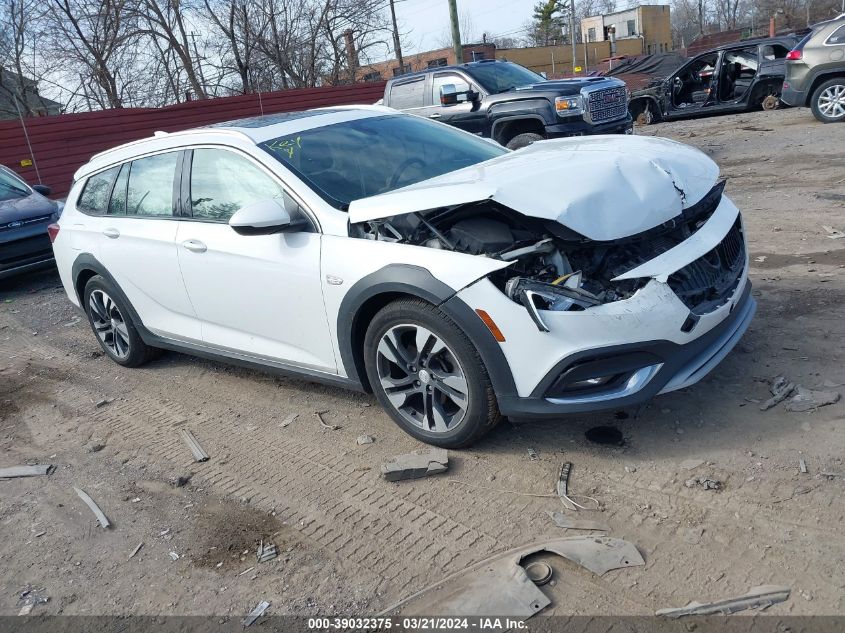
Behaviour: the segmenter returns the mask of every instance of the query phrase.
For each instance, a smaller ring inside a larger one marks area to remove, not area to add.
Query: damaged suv
[[[746,330],[756,308],[747,278],[748,260],[740,212],[724,194],[717,166],[701,152],[671,141],[645,137],[609,136],[542,141],[515,152],[468,133],[386,108],[354,106],[268,116],[146,139],[96,155],[77,172],[64,214],[51,231],[62,282],[71,301],[85,311],[99,344],[112,359],[125,366],[140,365],[162,348],[272,369],[359,390],[371,390],[400,427],[422,441],[449,448],[470,445],[504,416],[537,418],[630,405],[697,382],[727,354]]]

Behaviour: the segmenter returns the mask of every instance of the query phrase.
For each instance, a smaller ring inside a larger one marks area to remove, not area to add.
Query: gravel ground
[[[655,125],[636,132],[674,138],[701,148],[721,165],[729,194],[744,212],[758,314],[742,343],[710,376],[696,386],[658,398],[644,408],[530,424],[505,423],[474,449],[452,453],[449,474],[411,482],[389,483],[378,478],[379,465],[390,456],[422,447],[397,429],[371,397],[170,353],[140,369],[123,369],[102,356],[87,325],[67,302],[53,271],[0,282],[0,467],[29,463],[55,464],[50,476],[0,481],[0,614],[18,614],[26,588],[50,600],[33,607],[32,614],[189,614],[242,615],[266,599],[275,614],[371,614],[491,553],[546,538],[573,534],[552,526],[545,511],[561,508],[551,495],[562,460],[573,462],[570,491],[597,499],[601,511],[580,514],[609,523],[613,535],[636,543],[647,565],[597,576],[560,560],[553,561],[559,582],[547,589],[554,603],[545,613],[644,615],[660,608],[742,594],[757,584],[783,584],[792,587],[791,599],[768,610],[775,614],[845,614],[845,538],[843,534],[843,403],[797,414],[780,405],[764,413],[758,405],[769,397],[767,381],[780,373],[807,387],[840,391],[844,382],[845,240],[830,240],[822,225],[845,229],[845,167],[840,126],[819,124],[802,108]],[[588,443],[584,431],[599,424],[618,426],[625,437],[624,447]],[[194,464],[177,430],[191,429],[212,459]],[[114,525],[102,530],[72,487],[90,493]],[[257,564],[254,551],[261,538],[276,543],[280,557]],[[722,482],[721,491],[684,484],[700,475]],[[337,431],[322,428],[314,412],[322,411]],[[359,447],[355,439],[365,432],[376,442]]]

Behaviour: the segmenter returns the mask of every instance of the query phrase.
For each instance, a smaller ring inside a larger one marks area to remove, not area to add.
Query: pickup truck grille
[[[686,306],[695,314],[705,314],[714,310],[725,303],[735,291],[744,268],[745,260],[745,245],[741,221],[738,217],[733,226],[722,241],[713,249],[676,272],[669,277],[668,284]]]
[[[593,123],[601,123],[623,117],[627,112],[627,98],[625,86],[598,90],[589,93],[588,100],[588,106],[590,118]]]

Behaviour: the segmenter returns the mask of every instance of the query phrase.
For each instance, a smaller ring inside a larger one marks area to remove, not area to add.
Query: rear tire
[[[832,123],[845,121],[845,77],[837,77],[820,84],[811,97],[810,104],[812,112],[816,119],[824,123]]]
[[[127,305],[119,298],[120,293],[108,280],[99,275],[95,275],[86,284],[83,293],[83,305],[91,327],[103,351],[115,362],[126,367],[137,367],[160,355],[160,349],[149,346],[142,340],[132,319]]]
[[[374,316],[366,333],[363,352],[368,380],[379,402],[400,428],[412,436],[428,444],[446,448],[462,448],[470,445],[494,428],[501,418],[489,375],[475,347],[463,331],[446,315],[436,307],[418,299],[402,299],[389,304]]]
[[[507,149],[516,150],[529,145],[544,138],[542,135],[535,133],[522,133],[512,138],[506,145]]]

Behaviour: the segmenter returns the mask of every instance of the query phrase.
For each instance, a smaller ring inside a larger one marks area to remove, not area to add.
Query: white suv
[[[756,308],[747,279],[747,254],[739,211],[723,193],[717,166],[698,150],[667,140],[615,135],[543,141],[514,152],[454,128],[377,106],[357,106],[266,116],[140,140],[97,155],[77,172],[63,215],[51,233],[61,278],[71,302],[83,308],[104,351],[119,364],[137,367],[163,348],[278,370],[355,389],[371,390],[402,429],[425,442],[447,447],[467,446],[495,425],[501,416],[537,418],[639,404],[650,397],[696,383],[726,355],[746,329]]]

